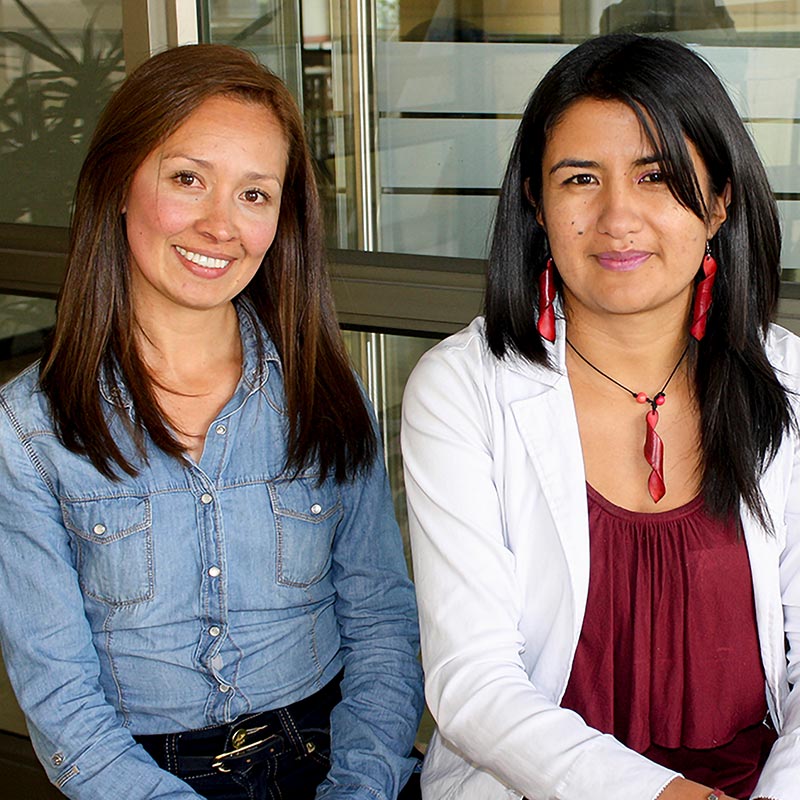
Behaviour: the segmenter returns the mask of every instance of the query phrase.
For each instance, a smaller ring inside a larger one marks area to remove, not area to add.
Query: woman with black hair
[[[422,706],[416,612],[371,411],[351,370],[335,317],[326,267],[320,205],[301,115],[287,88],[249,53],[222,45],[196,45],[166,51],[145,62],[124,81],[99,121],[78,182],[68,264],[54,331],[42,360],[0,390],[0,635],[3,657],[39,757],[53,783],[69,798],[358,800],[395,799],[417,763],[410,755]]]
[[[780,233],[775,202],[755,149],[724,89],[708,65],[681,44],[663,39],[621,35],[594,39],[569,52],[544,78],[527,104],[503,182],[490,254],[485,315],[423,357],[408,383],[404,405],[403,445],[428,702],[438,725],[423,772],[423,796],[432,800],[552,799],[707,800],[724,797],[796,800],[800,795],[800,508],[800,441],[795,421],[800,383],[800,341],[771,323],[778,300]]]

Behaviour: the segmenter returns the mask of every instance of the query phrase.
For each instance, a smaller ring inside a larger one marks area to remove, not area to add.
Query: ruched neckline
[[[765,681],[760,656],[750,567],[746,546],[735,517],[725,520],[710,516],[701,495],[675,509],[652,513],[632,511],[615,505],[587,484],[591,564],[587,609],[570,679],[562,704],[580,713],[589,725],[614,736],[633,749],[659,761],[658,752],[685,753],[696,750],[719,752],[734,782],[757,777],[764,736],[775,736],[761,724],[766,712]]]

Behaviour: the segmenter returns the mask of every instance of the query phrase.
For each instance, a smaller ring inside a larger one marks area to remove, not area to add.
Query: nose
[[[642,223],[637,199],[632,187],[625,184],[607,184],[599,197],[600,205],[597,223],[599,232],[606,234],[615,239],[621,239],[630,234],[639,231]]]
[[[203,235],[214,240],[223,242],[230,241],[238,237],[238,232],[234,204],[221,194],[212,192],[204,199],[201,212],[198,216],[196,226]]]

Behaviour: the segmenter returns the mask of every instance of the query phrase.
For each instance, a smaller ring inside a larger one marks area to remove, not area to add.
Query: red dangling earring
[[[712,291],[718,264],[711,254],[709,241],[706,245],[706,253],[703,259],[702,266],[704,277],[696,287],[690,334],[698,341],[702,340],[706,331],[707,318],[712,301]]]
[[[555,341],[555,316],[553,304],[556,294],[554,275],[554,263],[552,258],[548,258],[544,269],[539,275],[539,296],[538,300],[539,310],[537,328],[540,335],[551,343]]]

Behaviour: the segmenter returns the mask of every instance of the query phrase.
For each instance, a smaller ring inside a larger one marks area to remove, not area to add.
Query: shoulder
[[[16,430],[18,435],[29,430],[52,429],[52,420],[47,399],[39,385],[39,362],[37,361],[0,388],[0,415]]]
[[[796,392],[800,391],[800,337],[780,326],[773,324],[769,328],[765,342],[766,353],[781,382],[790,390]]]
[[[466,379],[472,382],[480,381],[496,371],[499,365],[498,361],[488,348],[484,333],[485,325],[482,317],[478,317],[467,327],[443,340],[423,355],[415,367],[407,384],[407,392],[413,392],[425,387],[430,381],[438,384],[449,381],[459,382]]]
[[[556,345],[548,346],[551,364],[534,364],[521,356],[510,354],[501,359],[496,357],[486,342],[484,317],[477,317],[468,327],[449,337],[424,354],[413,371],[406,388],[406,399],[422,394],[432,393],[453,400],[453,393],[467,389],[468,393],[491,396],[502,403],[537,395],[557,385],[563,377],[564,341],[563,328]]]

